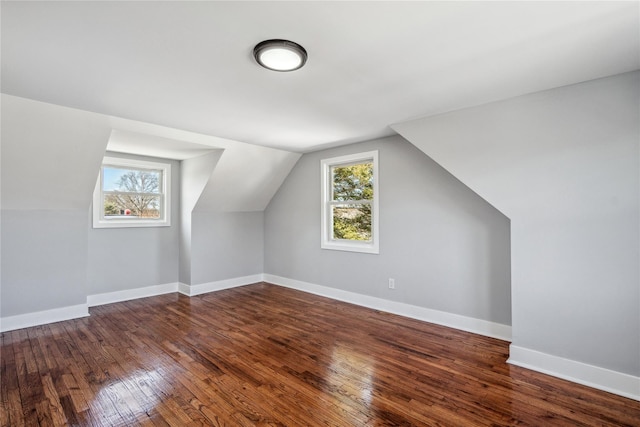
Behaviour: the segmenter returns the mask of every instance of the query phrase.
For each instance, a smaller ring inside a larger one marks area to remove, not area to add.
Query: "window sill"
[[[132,220],[127,221],[119,220],[113,220],[111,221],[94,221],[93,228],[138,228],[161,227],[167,227],[171,225],[169,221],[155,220],[144,221]]]
[[[346,241],[342,242],[336,241],[324,241],[321,245],[322,249],[342,251],[355,252],[373,254],[379,254],[379,249],[377,245],[373,243],[360,243],[353,241]]]

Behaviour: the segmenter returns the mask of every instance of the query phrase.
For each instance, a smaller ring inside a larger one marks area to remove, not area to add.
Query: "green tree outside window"
[[[368,162],[359,164],[343,166],[332,166],[332,202],[346,202],[344,203],[334,203],[332,207],[333,223],[333,239],[340,239],[362,241],[371,241],[372,235],[372,211],[371,202],[374,196],[373,191],[373,163]]]

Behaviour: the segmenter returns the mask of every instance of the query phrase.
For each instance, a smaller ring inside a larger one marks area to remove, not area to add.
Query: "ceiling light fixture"
[[[253,52],[255,60],[262,66],[270,70],[282,72],[294,71],[302,67],[305,63],[307,59],[307,53],[305,49],[297,43],[286,40],[277,39],[263,41],[257,44],[254,48]]]

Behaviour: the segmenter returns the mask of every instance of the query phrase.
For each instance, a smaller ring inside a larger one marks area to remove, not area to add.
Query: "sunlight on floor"
[[[331,364],[329,370],[329,383],[339,383],[339,393],[354,397],[366,407],[371,404],[374,389],[372,380],[375,372],[374,360],[370,356],[366,354],[348,347],[337,344],[333,350]]]

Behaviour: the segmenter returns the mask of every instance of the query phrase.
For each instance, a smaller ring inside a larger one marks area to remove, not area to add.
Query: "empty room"
[[[0,1],[1,88],[0,121],[0,426],[640,426],[640,2],[636,1],[352,1],[52,1]]]

